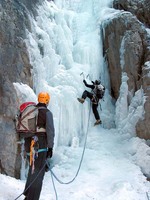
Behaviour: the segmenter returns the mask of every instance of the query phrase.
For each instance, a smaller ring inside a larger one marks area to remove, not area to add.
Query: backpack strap
[[[25,127],[22,123],[23,118],[24,119],[38,108],[36,107],[30,111],[25,115],[23,116],[25,117],[20,118],[22,117],[19,117],[18,124],[18,129],[21,125],[26,131],[28,131],[27,127]]]
[[[23,120],[25,118],[37,109],[38,108],[34,108],[34,109],[30,111],[25,115],[24,116],[22,119]]]
[[[37,107],[39,111],[41,109],[45,109],[46,111],[47,108],[43,106],[39,107]]]
[[[38,133],[39,133],[42,132],[40,133],[46,132],[46,129],[42,127],[39,128],[38,126],[36,129],[37,134]],[[43,106],[37,107],[38,109],[39,110],[43,110],[41,109],[47,110],[47,108]]]

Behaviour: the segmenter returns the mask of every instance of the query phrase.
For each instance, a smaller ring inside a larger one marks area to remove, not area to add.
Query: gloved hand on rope
[[[47,155],[46,159],[47,157],[47,161],[45,161],[49,164],[46,164],[45,168],[45,172],[48,172],[49,170],[49,169],[51,158],[53,154],[53,149],[52,148],[48,148]]]
[[[86,82],[84,78],[83,82],[85,85]]]
[[[47,158],[51,158],[53,154],[53,149],[52,148],[48,148],[47,154]]]

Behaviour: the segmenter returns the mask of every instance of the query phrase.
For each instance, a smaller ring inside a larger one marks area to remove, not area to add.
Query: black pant
[[[26,183],[24,193],[25,197],[26,195],[26,200],[39,200],[42,187],[43,180],[45,172],[45,166],[44,168],[42,167],[45,165],[46,158],[47,152],[42,152],[38,153],[38,158],[36,158],[34,164],[35,166],[34,173],[32,173],[32,166],[29,167],[28,177]],[[39,139],[39,147],[40,149],[45,148],[47,147],[46,142],[46,137],[44,136],[45,137],[41,136],[43,137],[38,137]],[[31,144],[31,138],[26,138],[25,141],[25,149],[29,150],[26,152],[29,152],[30,142]],[[40,171],[42,168],[43,168],[44,169],[41,172]],[[38,176],[39,171],[40,172],[40,174]],[[35,178],[35,182],[34,180]],[[31,187],[30,185],[31,183]]]
[[[99,99],[94,99],[97,97],[94,97],[94,95],[86,90],[85,90],[82,95],[82,98],[86,99],[87,96],[91,101],[92,103],[92,110],[96,120],[99,120],[100,118],[99,114],[97,110],[98,107],[98,103]]]

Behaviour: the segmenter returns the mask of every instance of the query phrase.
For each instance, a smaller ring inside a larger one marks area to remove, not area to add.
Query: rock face
[[[148,0],[114,0],[113,4],[114,8],[123,10],[128,11],[135,15],[139,20],[140,21],[145,24],[145,26],[149,27],[150,29],[150,1]]]
[[[108,62],[109,66],[111,83],[112,91],[112,95],[117,99],[119,95],[119,91],[121,82],[121,73],[126,71],[129,77],[128,86],[129,84],[129,90],[134,94],[135,91],[139,88],[139,84],[138,83],[140,79],[141,73],[141,67],[144,61],[143,59],[144,53],[144,48],[143,44],[146,32],[145,31],[141,25],[133,15],[129,13],[125,12],[121,12],[121,13],[116,14],[114,18],[108,23],[104,26],[105,31],[104,46],[105,49],[107,53]]]
[[[141,9],[140,1],[132,0],[134,1],[126,1],[118,0],[114,2],[114,7],[121,9],[121,12],[116,12],[112,20],[106,23],[104,21],[103,28],[105,37],[104,40],[104,48],[109,67],[111,84],[112,90],[112,94],[117,101],[119,94],[119,90],[121,83],[121,76],[122,72],[126,72],[129,78],[128,82],[129,94],[129,106],[131,99],[134,95],[137,90],[142,87],[146,97],[147,95],[145,106],[145,114],[144,119],[138,122],[136,126],[137,135],[142,138],[150,139],[150,132],[149,134],[150,126],[149,122],[150,118],[150,89],[149,91],[150,83],[150,77],[148,76],[150,69],[147,61],[150,61],[150,42],[148,34],[144,25],[145,23],[148,27],[150,25],[148,15],[150,15],[150,12],[144,15],[142,19],[140,18],[141,14],[140,16],[136,11]],[[142,4],[142,10],[149,10],[150,7],[146,7],[144,6],[149,5],[149,1],[145,1],[145,4]],[[137,17],[142,21],[140,22],[137,18]],[[124,8],[127,11],[123,11]]]
[[[149,132],[150,128],[150,75],[149,77],[150,71],[150,61],[148,62],[146,62],[142,68],[142,86],[144,90],[144,93],[146,97],[146,102],[144,106],[145,112],[144,119],[143,119],[139,121],[138,122],[136,126],[137,134],[140,137],[146,139],[150,139],[150,130]]]
[[[17,98],[12,82],[20,82],[25,83],[32,87],[31,66],[29,62],[29,57],[24,39],[26,38],[26,29],[30,30],[30,22],[28,16],[30,13],[35,14],[34,8],[39,1],[37,0],[29,0],[31,1],[23,0],[1,0],[0,7],[0,150],[0,172],[19,178],[20,174],[20,162],[19,145],[17,145],[17,136],[15,132],[15,127],[14,123],[15,113],[17,113],[17,109],[18,105]]]

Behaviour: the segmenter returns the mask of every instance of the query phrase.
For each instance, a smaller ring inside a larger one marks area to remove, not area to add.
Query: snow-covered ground
[[[66,200],[70,199],[75,200],[148,200],[146,192],[150,193],[150,184],[143,175],[140,168],[136,163],[137,159],[143,162],[147,161],[143,157],[143,152],[146,147],[145,142],[137,138],[129,138],[124,135],[120,135],[115,129],[107,130],[99,126],[95,127],[90,127],[88,133],[86,147],[81,167],[78,175],[72,183],[68,184],[60,184],[54,178],[54,183],[56,188],[58,200]],[[52,164],[53,168],[52,169],[56,176],[63,182],[67,182],[74,178],[80,163],[84,145],[79,147],[76,137],[71,147],[62,146],[57,149],[54,153]],[[4,175],[0,175],[1,184],[0,191],[0,200],[13,200],[23,192],[25,181],[18,180]],[[56,197],[53,186],[50,172],[46,172],[40,200],[55,200]],[[19,199],[24,199],[22,195]],[[148,164],[147,168],[149,168]]]

